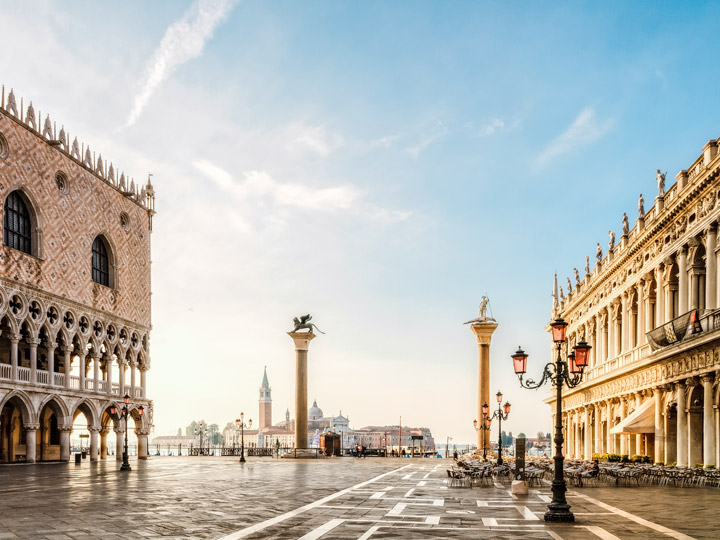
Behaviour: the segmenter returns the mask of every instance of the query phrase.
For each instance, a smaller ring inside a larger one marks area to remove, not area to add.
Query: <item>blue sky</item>
[[[398,422],[429,426],[437,438],[472,441],[478,355],[473,335],[461,323],[474,317],[482,294],[488,294],[499,325],[492,347],[492,390],[501,389],[515,406],[506,429],[531,433],[549,429],[549,409],[539,403],[546,393],[520,390],[508,359],[519,343],[531,354],[530,369],[538,375],[551,347],[543,328],[550,315],[552,275],[557,270],[563,284],[599,241],[605,248],[609,227],[619,235],[622,212],[635,222],[638,193],[643,192],[648,209],[655,194],[655,168],[668,171],[668,181],[694,161],[707,140],[720,136],[717,101],[720,73],[715,68],[719,4],[675,2],[276,2],[199,0],[108,5],[91,2],[2,2],[0,80],[139,180],[152,171],[158,196],[153,243],[153,305],[152,368],[148,377],[158,434],[170,433],[197,417],[224,425],[241,411],[254,416],[263,366],[268,365],[277,421],[293,403],[293,350],[286,332],[293,316],[310,311],[325,334],[312,343],[310,393],[327,413],[349,413],[353,427]]]

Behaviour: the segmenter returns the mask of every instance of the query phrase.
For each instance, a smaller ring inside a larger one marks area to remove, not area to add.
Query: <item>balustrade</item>
[[[29,382],[30,380],[30,368],[29,368],[18,366],[17,371],[17,380],[20,381],[25,382]]]
[[[36,374],[36,382],[40,384],[49,384],[49,372],[47,371],[41,370],[37,370]]]
[[[62,373],[54,373],[54,385],[59,386],[64,386],[65,382],[65,375]]]
[[[0,364],[0,378],[7,379],[11,379],[12,369],[10,364]]]

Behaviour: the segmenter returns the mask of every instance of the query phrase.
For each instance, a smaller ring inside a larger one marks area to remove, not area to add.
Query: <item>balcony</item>
[[[0,363],[0,385],[4,385],[4,383],[19,383],[19,385],[26,385],[36,387],[48,387],[48,390],[53,389],[61,389],[66,387],[65,373],[53,373],[51,382],[51,375],[48,371],[42,370],[36,370],[36,381],[31,383],[31,369],[26,367],[18,366],[16,378],[13,382],[12,366],[10,364]],[[93,378],[85,378],[85,388],[81,389],[80,379],[78,376],[70,375],[70,383],[66,388],[73,391],[83,391],[97,395],[98,394],[112,396],[121,396],[120,387],[119,383],[113,382],[110,391],[108,391],[108,382],[104,380],[98,380],[98,392],[95,391],[95,382]],[[143,391],[141,387],[128,384],[123,388],[123,393],[128,393],[131,397],[142,398]]]

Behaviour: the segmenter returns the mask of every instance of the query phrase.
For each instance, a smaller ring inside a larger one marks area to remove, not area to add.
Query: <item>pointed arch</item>
[[[22,418],[24,424],[36,423],[37,413],[34,408],[31,401],[27,395],[20,390],[13,390],[4,397],[0,403],[0,413],[8,403],[12,403],[14,405],[20,410]]]
[[[106,286],[113,289],[117,288],[116,279],[116,259],[114,246],[110,241],[110,236],[102,232],[95,237],[92,246],[91,271],[93,282]]]
[[[27,186],[19,184],[10,188],[3,204],[4,212],[3,226],[4,232],[4,244],[12,248],[42,259],[42,242],[43,220],[37,200]]]
[[[69,408],[65,401],[58,394],[50,394],[46,396],[38,407],[37,411],[39,415],[46,406],[51,408],[60,421],[61,425],[71,425],[72,421],[72,418],[69,412]]]
[[[99,427],[100,425],[98,412],[92,401],[88,399],[83,399],[74,406],[72,417],[73,423],[80,413],[84,414],[88,423],[88,427]]]

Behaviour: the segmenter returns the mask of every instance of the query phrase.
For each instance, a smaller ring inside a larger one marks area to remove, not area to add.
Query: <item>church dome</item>
[[[309,410],[308,413],[308,419],[311,420],[315,420],[323,418],[323,411],[317,406],[317,402],[315,399],[312,406]]]

